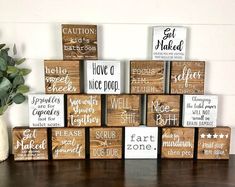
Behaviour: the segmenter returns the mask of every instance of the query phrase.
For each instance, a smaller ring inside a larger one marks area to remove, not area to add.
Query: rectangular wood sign
[[[222,127],[212,128],[199,128],[198,137],[198,143],[197,158],[200,159],[229,159],[230,144],[231,130],[229,127],[224,127],[220,126]]]
[[[160,93],[164,93],[165,75],[164,62],[162,61],[152,61],[148,60],[150,61],[131,61],[130,64],[130,91],[131,93],[140,94]]]
[[[141,121],[141,96],[139,95],[107,95],[106,100],[107,114],[106,112],[107,120],[107,126],[136,126],[140,125]]]
[[[174,158],[181,159],[179,158],[186,159],[192,159],[194,155],[194,133],[195,129],[193,128],[170,127],[168,128],[162,128],[162,143],[161,154],[161,158]]]
[[[90,158],[93,159],[121,159],[122,157],[122,128],[90,128]]]
[[[148,95],[147,98],[147,126],[156,126],[160,127],[167,126],[179,126],[180,118],[180,108],[181,110],[180,103],[180,95]]]
[[[79,95],[67,95],[67,125],[70,127],[86,127],[101,126],[101,95],[88,95],[83,94]]]
[[[86,60],[84,64],[84,78],[85,80],[84,85],[85,93],[94,94],[118,94],[122,93],[124,88],[123,83],[123,71],[122,66],[120,61],[113,61],[93,60]]]
[[[170,75],[171,73],[170,84],[170,93],[173,94],[204,94],[204,88],[205,68],[205,62],[203,61],[174,61],[172,62],[171,63],[171,70]]]
[[[47,133],[47,129],[43,128],[39,129],[31,128],[17,127],[13,129],[13,135],[12,133],[13,139],[13,148],[14,160],[18,161],[35,160],[47,160],[48,158],[48,144]]]
[[[214,95],[184,95],[183,114],[183,119],[182,123],[184,127],[216,127],[217,123],[218,100],[218,96]]]
[[[158,155],[158,128],[156,127],[126,127],[125,130],[125,158],[128,159],[141,159],[154,158],[156,159]]]
[[[58,61],[60,60],[55,61],[49,60],[45,60],[44,63],[45,83],[45,92],[50,94],[57,93],[67,94],[70,93],[80,93],[80,62],[78,61]]]
[[[62,94],[31,94],[28,96],[29,112],[29,126],[32,127],[64,127],[64,95]]]
[[[63,55],[63,59],[68,60],[93,59],[97,59],[98,54],[97,56],[98,51],[97,46],[97,25],[81,25],[63,24],[62,27],[62,35]]]
[[[85,147],[85,128],[53,128],[52,131],[52,158],[55,159],[85,159],[85,152],[86,154]]]
[[[153,27],[153,40],[152,59],[155,60],[184,60],[186,55],[186,46],[187,32],[187,28],[185,27],[181,27],[163,26],[165,27],[159,26],[155,26],[157,27]]]

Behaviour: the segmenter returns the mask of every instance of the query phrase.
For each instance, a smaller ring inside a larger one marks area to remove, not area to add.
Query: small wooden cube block
[[[193,128],[170,127],[168,128],[162,128],[162,143],[161,154],[161,158],[167,158],[174,159],[172,158],[183,159],[192,159],[194,155],[194,135],[195,129]]]
[[[183,121],[182,123],[184,127],[216,127],[217,123],[217,119],[218,101],[218,96],[214,95],[184,95],[183,114]]]
[[[47,129],[43,128],[38,129],[25,127],[15,127],[17,128],[13,128],[13,134],[12,132],[13,140],[13,148],[14,160],[18,161],[35,160],[48,160],[48,144],[47,133]]]
[[[85,128],[53,128],[52,131],[52,158],[55,159],[85,159]]]
[[[171,62],[171,72],[170,93],[172,94],[204,94],[204,88],[205,68],[205,62],[203,61],[175,61]]]
[[[160,127],[167,126],[179,126],[180,116],[180,95],[148,95],[147,98],[147,126],[156,126]]]
[[[231,130],[229,127],[218,127],[214,128],[199,128],[198,137],[198,143],[197,158],[200,159],[229,159],[230,144]]]
[[[97,43],[97,25],[81,25],[63,24],[62,27],[62,35],[63,55],[63,59],[68,60],[91,59],[97,59],[98,54]]]
[[[107,95],[106,101],[107,111],[107,126],[139,126],[141,122],[141,96],[139,95]]]
[[[28,96],[29,112],[29,127],[64,127],[64,95],[62,94],[31,94]]]
[[[101,95],[88,95],[83,94],[79,95],[67,95],[67,125],[70,127],[86,127],[101,126]]]
[[[84,64],[84,85],[85,93],[94,94],[119,94],[123,92],[124,90],[124,78],[123,73],[124,71],[122,63],[119,61],[115,61],[95,60],[86,60]]]
[[[125,158],[133,159],[131,158],[138,159],[157,158],[158,154],[158,128],[156,127],[125,127]]]
[[[121,159],[122,157],[122,128],[90,128],[90,158],[93,159]]]
[[[45,92],[50,94],[57,93],[65,94],[72,93],[80,93],[80,62],[78,61],[62,61],[56,60],[58,61],[49,60],[45,60],[44,63],[45,83]]]
[[[163,61],[154,61],[148,60],[150,61],[131,61],[130,64],[130,93],[141,94],[145,94],[156,93],[161,94],[159,93],[164,93],[164,87],[165,79],[164,81],[165,76],[164,63]]]

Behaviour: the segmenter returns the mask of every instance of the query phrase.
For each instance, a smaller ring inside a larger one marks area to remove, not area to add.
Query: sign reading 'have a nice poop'
[[[62,94],[32,94],[28,96],[29,112],[29,126],[32,127],[64,127],[64,95]]]
[[[152,59],[155,60],[183,60],[185,59],[186,47],[186,37],[187,29],[184,27],[153,27],[153,40]]]

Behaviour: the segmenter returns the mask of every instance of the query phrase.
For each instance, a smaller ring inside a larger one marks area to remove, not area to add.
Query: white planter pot
[[[9,147],[8,132],[6,122],[5,124],[3,116],[0,116],[0,162],[1,162],[7,159],[9,155]]]

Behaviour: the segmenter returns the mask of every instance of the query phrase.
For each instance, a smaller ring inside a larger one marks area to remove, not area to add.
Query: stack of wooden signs
[[[13,129],[13,150],[15,160],[79,159],[148,159],[164,158],[179,159],[229,159],[230,133],[230,128],[225,126],[217,127],[218,96],[214,95],[204,95],[205,61],[185,61],[186,43],[186,27],[153,27],[153,41],[152,60],[133,60],[129,62],[129,80],[125,80],[125,69],[121,61],[98,60],[97,35],[97,25],[62,25],[63,60],[44,60],[45,82],[45,94],[31,94],[28,99],[29,107],[29,127],[18,127]],[[126,82],[129,87],[129,94],[124,93]]]

